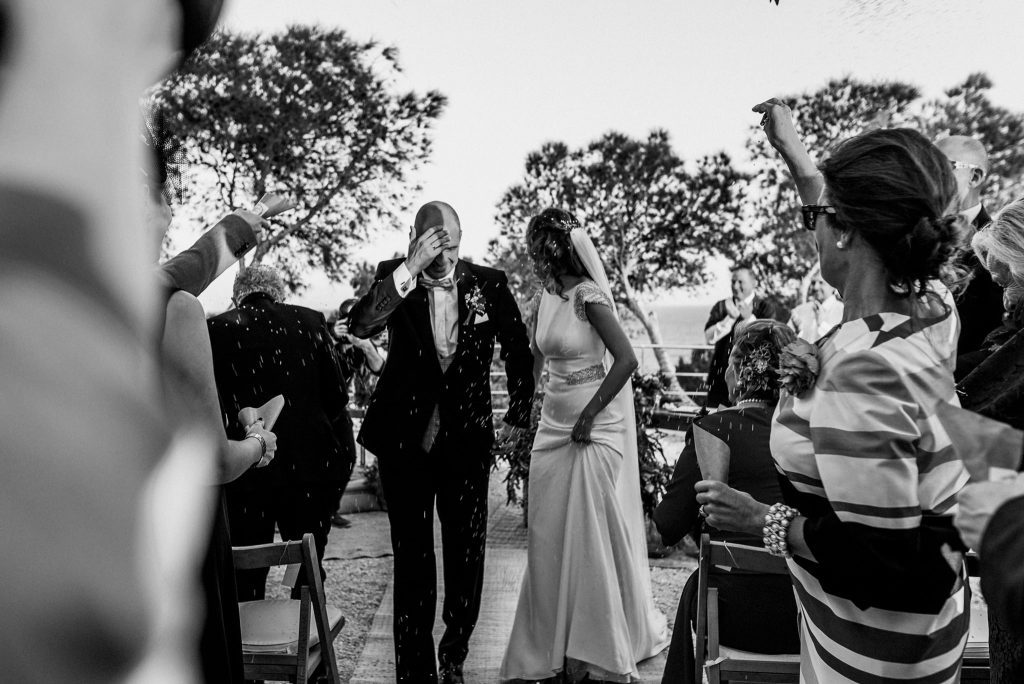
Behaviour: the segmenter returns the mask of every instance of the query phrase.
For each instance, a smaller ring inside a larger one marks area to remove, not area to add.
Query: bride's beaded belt
[[[603,364],[598,364],[569,373],[566,377],[566,384],[570,386],[586,384],[595,380],[603,379],[606,374]]]

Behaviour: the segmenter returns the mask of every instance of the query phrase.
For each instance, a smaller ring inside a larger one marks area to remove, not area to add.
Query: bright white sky
[[[1019,46],[1024,30],[1024,4],[1019,0],[781,0],[780,5],[761,0],[228,0],[224,24],[234,30],[273,32],[295,22],[344,27],[354,38],[398,46],[404,74],[397,86],[422,92],[435,88],[448,96],[450,104],[436,128],[433,162],[422,171],[423,200],[444,199],[459,211],[464,228],[463,253],[483,261],[487,241],[496,234],[494,208],[503,191],[521,177],[526,154],[553,139],[580,146],[613,128],[640,137],[656,126],[669,130],[678,152],[688,159],[724,148],[742,163],[744,138],[757,119],[749,107],[767,97],[817,89],[830,78],[849,74],[861,79],[900,79],[916,84],[931,97],[975,71],[985,71],[996,84],[991,96],[998,104],[1024,111],[1024,53]],[[314,278],[312,287],[295,301],[321,310],[333,307],[350,292],[348,286]],[[364,255],[372,261],[406,248],[405,235],[384,235]],[[225,276],[203,300],[214,312],[226,308],[230,284]],[[728,287],[724,280],[689,301],[702,302],[726,295]]]

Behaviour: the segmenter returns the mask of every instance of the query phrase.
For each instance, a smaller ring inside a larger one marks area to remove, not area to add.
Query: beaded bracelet
[[[770,507],[768,512],[765,516],[765,523],[763,529],[763,546],[774,556],[779,556],[788,558],[792,555],[789,549],[788,540],[788,533],[790,524],[799,514],[798,510],[781,503],[775,503]]]

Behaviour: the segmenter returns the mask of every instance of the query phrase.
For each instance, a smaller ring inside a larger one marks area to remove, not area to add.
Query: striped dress
[[[784,499],[806,516],[805,539],[816,561],[793,557],[789,565],[801,613],[801,682],[831,684],[842,682],[956,682],[968,631],[970,596],[961,565],[948,550],[960,547],[951,520],[956,494],[968,477],[950,447],[948,437],[934,419],[934,407],[941,401],[957,403],[952,376],[958,324],[948,292],[944,297],[946,313],[913,321],[903,314],[883,313],[843,324],[819,342],[821,370],[814,387],[798,398],[784,395],[773,418],[771,450],[782,479]]]

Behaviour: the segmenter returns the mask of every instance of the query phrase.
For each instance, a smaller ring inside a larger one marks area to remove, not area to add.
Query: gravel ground
[[[354,672],[374,617],[391,576],[392,561],[390,557],[326,561],[324,565],[328,576],[325,585],[326,602],[342,608],[346,623],[335,643],[335,649],[341,682],[348,682]],[[267,598],[288,598],[288,590],[280,584],[284,568],[276,568],[269,572]]]
[[[651,572],[652,591],[656,605],[668,619],[669,629],[673,628],[677,608],[682,589],[693,568],[670,568],[652,567]]]
[[[341,681],[348,682],[354,672],[375,615],[391,576],[392,561],[390,557],[377,558],[365,558],[340,561],[328,561],[325,566],[329,576],[325,589],[328,602],[343,608],[347,622],[335,644]]]

